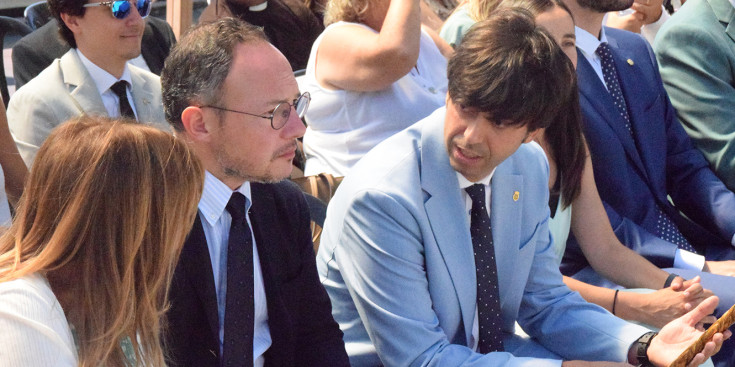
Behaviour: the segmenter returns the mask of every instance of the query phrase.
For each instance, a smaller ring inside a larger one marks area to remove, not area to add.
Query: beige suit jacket
[[[69,119],[83,114],[108,116],[101,97],[93,80],[75,51],[71,50],[55,61],[36,77],[13,94],[8,106],[8,116],[9,126],[25,164],[30,166],[40,146],[53,129]],[[167,131],[171,130],[164,117],[159,77],[135,66],[128,65],[131,75],[133,101],[139,122]]]

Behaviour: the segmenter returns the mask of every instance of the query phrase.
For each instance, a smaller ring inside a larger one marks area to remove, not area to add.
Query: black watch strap
[[[649,347],[652,340],[659,333],[655,332],[647,332],[637,339],[633,344],[632,349],[634,349],[637,360],[632,362],[639,367],[653,367],[653,364],[649,360],[647,352]]]
[[[674,273],[670,273],[666,280],[665,281],[663,288],[667,288],[672,285],[671,284],[673,281],[678,275]]]

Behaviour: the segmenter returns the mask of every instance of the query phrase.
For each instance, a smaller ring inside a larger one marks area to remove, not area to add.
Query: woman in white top
[[[34,163],[13,224],[0,239],[0,366],[33,366],[165,366],[160,336],[163,316],[167,307],[167,289],[185,237],[194,220],[203,182],[202,166],[185,143],[162,131],[141,125],[116,122],[107,118],[83,116],[56,129],[43,144]]]
[[[326,29],[314,43],[304,78],[300,83],[301,90],[311,92],[312,102],[305,118],[309,127],[304,137],[304,148],[307,158],[305,174],[310,175],[324,172],[342,176],[370,149],[386,138],[427,116],[437,108],[444,105],[447,85],[446,72],[446,59],[439,48],[450,54],[452,49],[432,31],[422,28],[420,20],[420,0],[330,0],[327,5],[325,20]]]

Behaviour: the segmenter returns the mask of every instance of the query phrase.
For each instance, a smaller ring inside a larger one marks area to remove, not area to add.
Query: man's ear
[[[181,119],[184,129],[191,139],[195,141],[204,141],[209,140],[210,132],[209,127],[205,121],[204,111],[200,107],[194,106],[189,106],[181,113]]]
[[[79,19],[81,16],[72,15],[65,13],[60,13],[60,16],[65,25],[75,34],[79,31]]]
[[[543,129],[536,129],[532,131],[530,131],[528,132],[523,142],[524,143],[528,143],[534,140],[542,130]]]

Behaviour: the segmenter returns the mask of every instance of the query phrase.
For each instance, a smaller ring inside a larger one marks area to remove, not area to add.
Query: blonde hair
[[[466,6],[469,14],[472,19],[476,21],[481,21],[488,18],[498,7],[501,4],[502,0],[468,0],[465,6]]]
[[[197,205],[203,187],[203,167],[185,143],[164,132],[137,124],[115,121],[107,118],[82,116],[61,126],[52,133],[41,147],[33,165],[14,223],[0,239],[0,282],[13,280],[36,272],[44,272],[50,280],[55,271],[70,271],[79,276],[65,285],[74,292],[76,302],[64,311],[80,316],[73,320],[79,341],[79,366],[128,366],[128,361],[119,345],[127,337],[132,342],[137,366],[165,366],[161,344],[162,318],[168,306],[167,292],[184,240],[195,218]]]
[[[340,21],[360,23],[364,23],[364,17],[368,10],[369,6],[371,0],[328,0],[324,15],[324,26]]]

